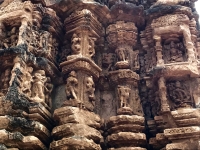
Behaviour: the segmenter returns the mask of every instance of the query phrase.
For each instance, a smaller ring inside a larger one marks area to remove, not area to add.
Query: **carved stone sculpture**
[[[95,87],[94,82],[92,77],[88,77],[85,79],[86,91],[86,92],[88,95],[89,100],[93,103],[95,99],[94,90],[95,92]]]
[[[120,107],[127,107],[130,105],[128,103],[131,89],[128,87],[122,86],[118,86],[117,89],[120,102]]]
[[[51,108],[52,108],[52,102],[51,93],[53,90],[53,84],[51,82],[51,78],[49,77],[47,77],[47,80],[45,84],[45,101],[47,105]]]
[[[186,86],[186,85],[180,83],[182,82],[178,81],[174,82],[176,83],[169,83],[168,86],[169,96],[174,103],[175,103],[175,104],[176,109],[178,107],[187,107],[187,106],[191,107],[192,103],[190,94]]]
[[[43,70],[36,70],[38,71],[34,71],[33,73],[33,77],[32,92],[32,101],[37,102],[45,102],[45,93],[44,95],[45,89],[45,84],[47,80],[46,76],[45,75],[45,71]]]
[[[72,52],[73,55],[77,55],[81,53],[81,38],[79,34],[74,33],[72,37],[71,44],[72,42],[71,46]]]
[[[66,83],[66,87],[65,91],[66,89],[66,94],[68,99],[72,99],[77,100],[77,94],[78,90],[77,92],[78,88],[77,90],[78,82],[78,81],[76,77],[76,73],[75,71],[71,71],[68,78],[67,77]]]
[[[33,81],[32,75],[33,69],[32,67],[28,67],[24,75],[23,81],[24,81],[21,88],[22,94],[23,92],[26,96],[31,97],[31,89]]]

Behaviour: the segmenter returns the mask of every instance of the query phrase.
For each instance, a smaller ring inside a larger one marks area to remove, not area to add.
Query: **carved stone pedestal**
[[[140,116],[134,115],[117,115],[119,116],[114,116],[109,119],[106,125],[108,135],[106,139],[108,144],[108,147],[110,147],[110,150],[112,150],[115,148],[120,150],[129,149],[139,149],[143,150],[146,145],[146,135],[143,133],[141,132],[144,132],[144,118]]]
[[[54,150],[59,149],[70,149],[68,150],[75,149],[81,149],[96,150],[100,150],[100,140],[103,138],[98,130],[100,130],[100,120],[99,116],[93,113],[86,110],[81,109],[77,107],[66,106],[55,110],[54,114],[54,118],[56,121],[58,125],[52,131],[52,135],[54,139],[54,140],[51,144],[50,149]]]

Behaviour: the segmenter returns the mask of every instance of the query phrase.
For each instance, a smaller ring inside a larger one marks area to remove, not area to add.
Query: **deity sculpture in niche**
[[[188,88],[185,84],[180,82],[181,81],[174,81],[176,82],[172,82],[168,84],[167,83],[168,92],[170,100],[173,102],[175,108],[184,107],[191,107],[192,105],[192,101],[190,93]]]
[[[126,86],[122,86],[118,85],[117,90],[120,102],[120,108],[125,107],[129,107],[128,100],[129,102],[130,93],[131,89],[130,88]]]
[[[95,105],[94,101],[95,103],[95,96],[94,92],[95,90],[95,86],[92,76],[88,76],[90,77],[86,77],[85,82],[86,88],[86,92],[88,96],[90,102],[94,105]]]
[[[21,88],[22,94],[23,92],[26,96],[31,97],[31,88],[33,80],[32,77],[33,68],[31,67],[27,67],[27,68],[24,74],[23,81],[25,82],[22,82],[22,86]]]
[[[139,50],[135,50],[135,52],[134,50],[132,56],[133,54],[133,66],[135,70],[136,68],[136,70],[140,68],[139,61]]]
[[[67,78],[66,82],[66,86],[65,90],[66,90],[67,99],[69,100],[73,99],[71,100],[77,100],[78,86],[78,81],[76,77],[76,73],[75,71],[71,71],[68,78]]]
[[[118,47],[115,51],[118,57],[118,61],[128,61],[128,53],[124,47]]]
[[[119,46],[115,51],[115,52],[117,55],[118,60],[115,66],[117,67],[115,68],[121,69],[125,69],[129,68],[129,64],[130,66],[129,61],[129,53],[127,47],[123,46]]]
[[[172,38],[174,39],[169,39],[165,41],[163,46],[164,56],[164,61],[167,63],[179,62],[183,62],[184,60],[185,55],[184,57],[185,50],[183,45],[178,38]]]
[[[81,38],[79,34],[74,33],[72,37],[71,43],[72,55],[77,55],[81,53]]]
[[[45,75],[45,71],[43,70],[38,70],[34,72],[33,75],[32,93],[32,101],[37,102],[45,102],[45,93],[44,95],[45,88],[45,84],[47,80],[46,76]]]

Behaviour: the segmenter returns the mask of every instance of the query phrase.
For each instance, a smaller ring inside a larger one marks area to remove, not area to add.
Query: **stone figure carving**
[[[33,80],[32,77],[33,68],[31,67],[27,67],[27,70],[25,72],[22,84],[21,90],[26,96],[31,97],[31,88]]]
[[[77,100],[77,96],[78,88],[77,90],[78,86],[78,81],[76,77],[76,73],[75,71],[71,71],[68,78],[67,77],[66,84],[66,89],[65,89],[66,91],[67,99],[70,99],[68,100],[72,99]]]
[[[73,55],[77,55],[81,53],[81,36],[80,38],[79,34],[74,33],[72,37],[71,43],[72,45],[71,44],[72,53]]]
[[[85,81],[86,85],[86,92],[88,95],[89,100],[91,101],[94,106],[95,97],[94,92],[95,90],[95,86],[92,76],[88,76],[90,77],[86,77]]]
[[[47,77],[47,80],[45,84],[45,101],[47,105],[51,108],[52,108],[52,104],[51,93],[53,89],[53,84],[51,82],[51,78],[49,77]]]
[[[186,86],[179,81],[174,82],[176,83],[169,83],[167,87],[168,87],[169,96],[172,101],[174,102],[175,106],[175,108],[184,107],[190,106],[191,108],[192,103],[190,94]]]
[[[170,43],[168,44],[166,44],[163,46],[164,50],[164,55],[165,59],[164,57],[166,63],[171,62],[183,62],[184,60],[184,48],[182,43],[178,41],[180,40],[176,39],[178,42],[175,43],[174,41],[170,41]]]
[[[129,87],[123,86],[118,85],[117,90],[120,102],[120,108],[123,107],[128,107],[128,103],[131,89]]]
[[[140,68],[139,63],[139,50],[135,50],[137,51],[134,51],[133,56],[133,63],[135,64],[133,64],[135,69],[139,69]]]
[[[118,47],[115,51],[118,57],[118,61],[128,61],[128,54],[127,50],[123,47]]]
[[[47,80],[46,76],[45,75],[45,71],[43,70],[38,70],[33,73],[33,78],[32,93],[32,100],[35,102],[45,102],[45,93],[44,95],[45,89],[45,84]]]

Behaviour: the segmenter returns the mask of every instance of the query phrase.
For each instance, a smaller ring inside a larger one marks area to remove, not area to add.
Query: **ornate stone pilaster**
[[[62,107],[55,110],[54,114],[54,118],[59,121],[58,126],[53,129],[53,136],[56,141],[52,142],[50,147],[53,149],[67,148],[68,149],[100,149],[100,141],[102,137],[99,131],[100,127],[100,119],[98,115],[94,114],[95,104],[96,99],[95,94],[95,83],[98,79],[101,71],[101,68],[96,65],[93,59],[95,52],[95,42],[97,38],[99,38],[102,32],[102,27],[100,23],[90,10],[86,9],[82,9],[84,10],[74,12],[67,18],[65,20],[66,37],[71,39],[71,50],[70,55],[66,56],[66,60],[60,64],[61,69],[62,67],[62,72],[65,77],[65,85],[66,99],[63,103]],[[67,120],[70,114],[75,120]],[[71,133],[67,132],[69,128]],[[62,134],[63,131],[68,133]],[[75,128],[71,128],[72,125]]]
[[[115,91],[116,99],[117,111],[117,115],[110,117],[106,124],[106,131],[109,135],[106,137],[108,146],[111,150],[115,148],[124,149],[144,149],[146,142],[146,137],[143,131],[143,126],[144,122],[143,113],[142,107],[139,95],[138,84],[139,80],[140,80],[139,76],[136,72],[140,69],[139,64],[139,51],[135,48],[137,44],[137,35],[138,31],[136,25],[137,20],[135,21],[121,21],[127,19],[122,19],[111,24],[106,28],[106,32],[107,36],[108,46],[116,55],[117,60],[114,66],[114,69],[109,71],[108,77],[110,80],[110,84],[114,87]],[[118,10],[124,18],[127,14],[122,10]],[[119,5],[122,3],[126,8],[128,3],[120,2],[115,5]],[[122,120],[127,121],[126,125],[122,123]],[[137,130],[132,129],[136,126],[138,126]],[[120,128],[125,128],[122,132]],[[117,9],[117,7],[114,8]]]

